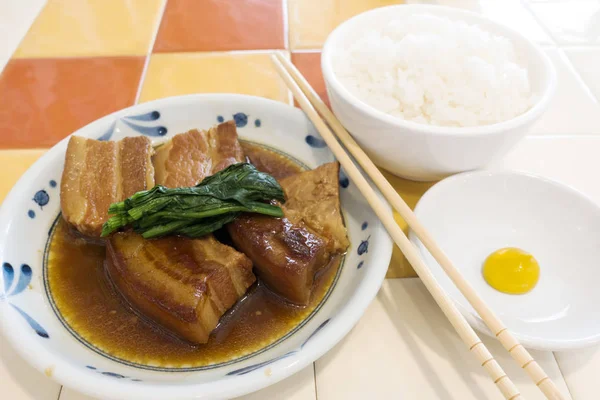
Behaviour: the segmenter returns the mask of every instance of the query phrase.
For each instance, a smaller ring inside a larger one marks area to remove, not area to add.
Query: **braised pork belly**
[[[111,141],[100,141],[76,136],[72,136],[69,140],[61,183],[61,206],[63,218],[73,227],[83,234],[92,237],[99,237],[101,232],[103,223],[107,220],[108,208],[112,203],[124,200],[139,191],[149,189],[154,186],[154,170],[151,160],[153,152],[150,140],[145,137],[129,137],[117,142]]]
[[[203,179],[233,164],[245,161],[245,157],[237,137],[236,124],[232,121],[228,121],[211,128],[207,131],[192,130],[175,136],[168,142],[157,149],[153,159],[156,175],[156,184],[172,188],[194,186]]]
[[[282,206],[285,218],[277,219],[249,214],[243,215],[228,225],[228,231],[236,247],[251,258],[260,277],[274,291],[294,303],[304,305],[309,302],[315,273],[327,264],[332,255],[344,253],[349,244],[341,213],[339,201],[339,163],[324,164],[316,169],[287,177],[280,182],[286,195],[286,202]]]
[[[199,239],[174,237],[146,240],[131,231],[114,234],[107,243],[107,269],[112,282],[134,309],[179,336],[193,343],[206,343],[212,330],[216,327],[221,316],[242,297],[255,280],[250,259],[232,248],[219,242],[211,234]]]

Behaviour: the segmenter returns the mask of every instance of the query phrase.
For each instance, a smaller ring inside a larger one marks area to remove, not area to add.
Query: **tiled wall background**
[[[50,146],[80,127],[108,113],[133,104],[162,97],[199,92],[231,92],[257,95],[292,104],[291,96],[269,62],[268,54],[280,50],[295,63],[321,95],[326,97],[320,70],[320,49],[327,36],[341,21],[366,10],[403,1],[377,0],[0,0],[0,165],[0,202],[22,173]],[[372,398],[467,399],[500,398],[499,394],[474,362],[418,280],[388,279],[373,305],[350,335],[311,368],[246,399],[338,400]],[[453,0],[409,1],[405,3],[435,3],[473,10],[516,29],[544,48],[558,70],[558,90],[549,109],[531,130],[531,135],[496,167],[529,170],[570,184],[600,203],[600,22],[600,0]],[[594,400],[600,397],[600,348],[565,353],[534,352],[534,356],[558,384],[576,400]],[[0,339],[0,399],[82,400],[86,397],[52,382],[28,366]],[[540,393],[494,342],[486,339],[486,343],[528,399],[540,399]],[[430,184],[409,182],[386,175],[410,204],[414,204]],[[411,275],[411,270],[403,257],[396,249],[387,278]]]

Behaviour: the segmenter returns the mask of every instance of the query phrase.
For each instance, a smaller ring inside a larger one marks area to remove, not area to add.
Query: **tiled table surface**
[[[76,129],[101,116],[135,103],[178,94],[205,92],[233,92],[251,94],[291,103],[291,96],[269,63],[268,54],[278,50],[291,58],[323,96],[324,91],[319,64],[319,50],[328,33],[343,20],[370,8],[397,3],[387,0],[48,0],[0,0],[0,189],[0,202],[17,179],[45,150]],[[501,399],[500,394],[465,348],[418,279],[397,279],[414,275],[401,254],[396,250],[385,282],[376,300],[347,338],[309,368],[245,399],[329,400],[374,398],[379,399]],[[543,46],[558,70],[558,88],[553,103],[525,140],[496,167],[530,171],[570,184],[600,203],[600,0],[549,1],[485,0],[429,1],[473,10],[511,26]],[[600,399],[600,347],[571,352],[532,352],[563,391],[576,400]],[[0,338],[0,398],[14,400],[82,400],[88,397],[61,386],[31,368]],[[542,399],[542,395],[494,340],[483,339],[528,399]],[[411,205],[430,185],[409,182],[387,175]]]

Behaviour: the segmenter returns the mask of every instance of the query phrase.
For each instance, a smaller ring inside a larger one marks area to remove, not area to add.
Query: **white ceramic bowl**
[[[528,174],[506,171],[482,171],[459,174],[446,179],[435,185],[425,194],[416,206],[415,213],[456,266],[487,303],[498,315],[524,346],[544,350],[563,350],[587,346],[600,341],[600,291],[597,286],[600,279],[600,207],[577,191],[562,184]],[[522,295],[504,294],[490,287],[483,279],[481,270],[483,261],[490,253],[504,247],[516,247],[530,252],[540,263],[540,279],[534,290]],[[416,244],[436,278],[474,328],[489,335],[490,331],[417,238],[410,232],[411,241]]]
[[[338,26],[328,38],[324,46],[322,56],[322,69],[332,109],[340,121],[378,165],[397,175],[414,180],[436,180],[455,173],[479,168],[504,155],[524,136],[531,125],[545,110],[554,91],[556,78],[552,63],[542,50],[519,33],[474,13],[446,7],[422,5],[401,5],[380,8],[363,13]],[[475,127],[438,127],[403,120],[380,111],[361,101],[347,90],[336,77],[331,63],[337,51],[346,47],[374,26],[380,26],[389,20],[416,13],[427,13],[479,25],[482,29],[508,38],[513,41],[518,57],[528,69],[532,91],[539,97],[537,103],[525,113],[508,121],[491,125]]]
[[[40,371],[44,371],[63,384],[95,397],[105,399],[224,399],[242,395],[274,383],[306,367],[336,344],[355,324],[376,294],[384,278],[391,256],[392,246],[390,238],[356,187],[341,174],[341,203],[351,243],[343,265],[329,294],[317,310],[292,332],[258,352],[224,363],[197,369],[175,369],[153,368],[121,361],[104,353],[67,328],[67,324],[56,310],[46,288],[44,255],[50,229],[60,210],[59,191],[67,138],[50,150],[28,170],[10,192],[0,210],[0,256],[2,271],[0,275],[0,328],[9,341],[22,356]],[[94,139],[117,140],[127,136],[146,135],[157,141],[193,128],[207,128],[224,119],[235,119],[240,138],[270,146],[291,155],[311,168],[333,160],[333,156],[300,110],[274,101],[249,96],[216,94],[183,96],[154,101],[125,109],[98,120],[74,133]]]

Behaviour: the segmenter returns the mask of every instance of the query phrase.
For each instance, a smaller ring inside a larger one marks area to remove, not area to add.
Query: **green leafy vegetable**
[[[237,163],[205,179],[195,187],[170,189],[159,185],[149,190],[139,192],[121,202],[111,204],[108,211],[110,216],[103,226],[102,235],[104,237],[121,228],[130,225],[145,238],[150,238],[173,234],[179,234],[191,237],[200,237],[220,228],[233,220],[242,212],[258,213],[282,218],[283,213],[280,207],[265,202],[273,200],[284,201],[284,194],[282,188],[272,176],[258,171],[254,166],[248,163]]]

